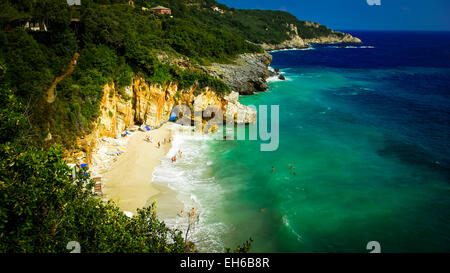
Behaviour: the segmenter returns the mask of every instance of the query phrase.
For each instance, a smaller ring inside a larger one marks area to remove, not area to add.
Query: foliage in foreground
[[[251,250],[251,246],[254,241],[253,238],[251,238],[247,241],[241,246],[240,245],[232,252],[230,248],[228,248],[226,249],[226,253],[249,253]]]
[[[34,253],[67,252],[66,247],[69,241],[79,241],[83,253],[115,252],[178,253],[185,251],[185,243],[180,233],[170,229],[157,219],[154,206],[140,210],[137,216],[129,218],[122,213],[114,203],[105,203],[91,195],[91,190],[93,183],[79,171],[78,178],[74,183],[70,177],[71,170],[61,159],[61,152],[56,148],[52,148],[48,151],[33,147],[28,149],[15,144],[1,144],[0,149],[0,208],[0,252],[19,252]]]

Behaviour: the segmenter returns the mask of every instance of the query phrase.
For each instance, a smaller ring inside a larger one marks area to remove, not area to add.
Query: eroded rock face
[[[194,87],[184,90],[179,89],[178,84],[172,83],[162,86],[158,84],[150,84],[141,78],[137,77],[133,80],[133,84],[120,91],[116,89],[113,83],[105,85],[103,89],[103,96],[100,107],[101,113],[99,117],[95,123],[93,131],[89,134],[77,140],[77,146],[81,148],[75,153],[75,157],[82,156],[86,158],[85,162],[90,163],[95,152],[98,139],[105,137],[115,137],[136,124],[144,124],[152,127],[157,128],[169,120],[174,106],[181,105],[185,105],[190,108],[192,124],[195,120],[194,113],[196,111],[201,113],[201,117],[199,130],[203,130],[210,118],[202,116],[208,108],[213,109],[220,109],[223,116],[223,122],[226,122],[227,118],[232,118],[236,123],[247,124],[252,124],[256,122],[257,118],[257,111],[239,103],[239,93],[234,92],[224,97],[207,88],[196,95],[196,88]],[[209,128],[207,132],[214,131],[214,128]]]
[[[268,89],[268,85],[266,79],[273,75],[272,73],[268,68],[272,60],[272,55],[265,53],[260,54],[241,54],[237,59],[234,64],[215,64],[206,67],[202,67],[205,72],[211,76],[221,79],[235,92],[245,95],[250,95],[256,92],[266,91]]]
[[[194,100],[194,87],[187,90],[179,90],[178,85],[176,84],[170,83],[164,86],[157,84],[150,85],[141,78],[136,78],[133,85],[135,104],[135,123],[144,124],[156,128],[160,126],[170,118],[170,115],[174,106],[181,104],[190,106]]]
[[[168,121],[174,107],[178,105],[184,105],[188,106],[191,112],[192,121],[194,118],[194,112],[204,111],[209,107],[215,107],[220,108],[223,114],[223,120],[226,121],[227,110],[231,112],[234,116],[239,116],[239,121],[236,117],[235,122],[245,123],[247,124],[256,122],[256,111],[253,110],[239,103],[239,93],[235,92],[223,97],[212,91],[207,88],[201,92],[196,97],[194,87],[187,90],[180,90],[177,84],[171,83],[164,86],[157,84],[150,85],[141,78],[135,78],[132,86],[126,88],[127,99],[121,97],[115,89],[113,84],[104,86],[104,95],[101,106],[101,114],[97,122],[96,130],[99,137],[113,137],[122,132],[127,128],[137,124],[144,124],[156,128],[160,127],[164,123]]]

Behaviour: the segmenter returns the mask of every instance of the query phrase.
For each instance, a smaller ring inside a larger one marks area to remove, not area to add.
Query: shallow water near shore
[[[164,181],[175,190],[187,209],[195,205],[202,217],[193,237],[201,251],[223,251],[226,246],[232,248],[253,237],[253,252],[368,252],[365,247],[369,241],[380,241],[382,252],[450,251],[450,161],[449,140],[450,33],[401,33],[357,32],[351,33],[365,41],[364,45],[349,48],[333,47],[328,45],[316,46],[314,50],[275,52],[272,66],[282,70],[287,81],[270,81],[270,91],[240,98],[241,103],[249,105],[280,105],[280,148],[274,152],[260,152],[260,141],[219,141],[208,138],[176,135],[173,149],[154,174],[154,181]],[[169,163],[170,155],[179,149],[183,150],[184,158],[175,164]],[[179,219],[171,224],[181,226]]]

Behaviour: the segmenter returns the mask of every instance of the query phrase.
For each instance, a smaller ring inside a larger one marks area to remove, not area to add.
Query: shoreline
[[[184,198],[183,199],[185,193],[176,188],[174,181],[170,182],[169,181],[177,176],[175,170],[171,168],[170,177],[161,178],[161,173],[158,174],[157,171],[163,171],[169,166],[176,166],[179,164],[183,165],[190,161],[186,158],[187,154],[186,147],[181,145],[185,144],[183,139],[193,133],[192,128],[187,129],[175,123],[171,124],[167,128],[171,131],[171,135],[173,139],[172,144],[166,155],[159,158],[160,164],[154,168],[152,175],[152,185],[159,190],[159,193],[150,197],[147,202],[146,206],[150,206],[154,202],[156,202],[156,213],[160,220],[171,222],[176,221],[180,217],[179,215],[181,211],[187,211],[194,205]],[[181,159],[177,154],[177,163],[170,163],[170,158],[173,154],[178,152],[180,149],[184,154]],[[179,228],[178,224],[175,228]]]
[[[122,211],[126,211],[135,214],[137,210],[151,205],[151,199],[168,191],[160,186],[155,185],[152,181],[155,168],[161,165],[161,158],[167,155],[173,145],[170,143],[162,144],[165,137],[168,140],[172,136],[172,132],[168,127],[167,123],[160,128],[147,132],[137,132],[130,136],[128,142],[125,153],[121,155],[115,163],[103,174],[104,179],[104,191],[105,199],[114,201]],[[146,142],[144,137],[148,135],[153,138],[153,143]],[[158,149],[157,144],[160,140],[162,148]]]

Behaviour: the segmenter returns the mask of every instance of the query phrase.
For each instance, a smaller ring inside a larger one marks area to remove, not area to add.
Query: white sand
[[[152,183],[152,174],[155,168],[161,164],[160,159],[168,153],[172,144],[162,144],[165,137],[167,141],[171,137],[171,133],[166,124],[160,128],[149,132],[137,132],[130,136],[129,142],[126,151],[114,164],[111,169],[104,174],[104,192],[108,199],[115,201],[121,210],[135,213],[138,208],[142,208],[149,205],[149,202],[162,194],[161,187],[156,188]],[[146,135],[153,137],[153,143],[149,143],[144,140]],[[156,148],[159,140],[161,143],[161,149]],[[178,210],[178,206],[174,210]]]

